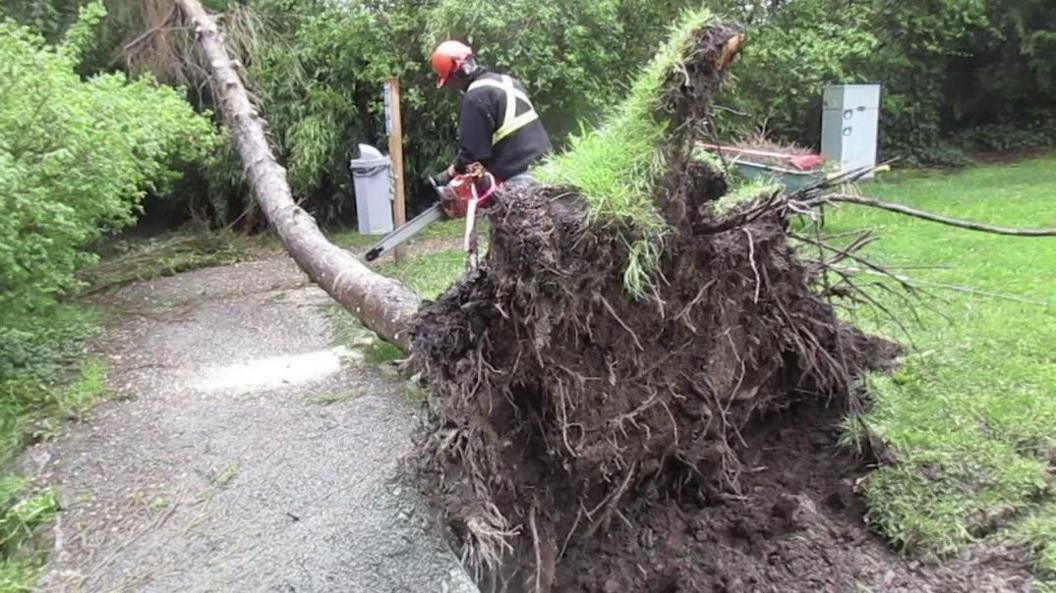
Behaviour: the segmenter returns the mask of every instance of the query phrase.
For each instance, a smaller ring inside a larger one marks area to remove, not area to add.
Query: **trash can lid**
[[[389,166],[389,158],[374,147],[366,144],[358,144],[359,154],[359,158],[351,159],[349,165],[352,169],[359,170],[366,170]]]
[[[350,168],[357,171],[370,169],[387,168],[391,165],[388,157],[383,157],[379,159],[352,159],[350,162]]]
[[[378,149],[371,145],[359,143],[358,146],[358,159],[366,160],[383,158],[385,155]]]

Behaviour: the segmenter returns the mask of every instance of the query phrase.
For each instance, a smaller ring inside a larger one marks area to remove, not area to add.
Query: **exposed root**
[[[509,541],[521,533],[520,527],[511,528],[499,509],[494,504],[484,504],[481,511],[476,515],[466,518],[465,523],[466,532],[468,537],[464,551],[464,560],[467,564],[479,568],[495,569],[499,567],[504,555],[515,550]]]
[[[659,263],[656,298],[666,303],[667,316],[649,300],[637,301],[623,291],[621,268],[629,252],[618,231],[607,235],[585,225],[580,204],[560,188],[535,187],[506,193],[492,212],[491,249],[479,273],[465,278],[422,313],[415,335],[415,363],[429,385],[434,430],[418,455],[427,492],[464,538],[468,561],[485,572],[500,570],[504,554],[526,568],[524,586],[538,588],[548,581],[546,564],[580,542],[595,540],[618,523],[634,523],[635,508],[661,500],[737,500],[747,471],[740,454],[749,444],[746,434],[756,419],[807,401],[849,400],[863,370],[882,367],[892,350],[839,321],[828,299],[875,301],[851,276],[837,284],[826,280],[840,262],[867,261],[856,253],[869,239],[851,238],[849,247],[821,246],[807,234],[796,244],[787,230],[790,210],[764,196],[765,211],[756,202],[726,216],[743,219],[743,212],[752,212],[752,222],[720,232],[698,234],[689,229],[723,226],[706,202],[692,202]],[[711,193],[708,188],[679,187],[686,199]]]
[[[948,217],[903,205],[867,197],[842,194],[827,194],[817,198],[811,202],[812,207],[824,203],[848,203],[881,209],[937,223],[964,229],[1002,235],[1024,237],[1049,237],[1056,236],[1056,229],[1029,229],[1002,227]]]

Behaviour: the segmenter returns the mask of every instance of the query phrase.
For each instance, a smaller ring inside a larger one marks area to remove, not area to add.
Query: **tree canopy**
[[[228,41],[245,66],[247,77],[267,119],[278,156],[288,166],[293,190],[323,222],[352,216],[347,161],[360,141],[385,146],[381,84],[389,75],[402,78],[406,161],[412,205],[422,176],[442,166],[454,154],[455,98],[435,89],[426,59],[435,42],[451,36],[474,44],[482,63],[514,74],[526,84],[557,144],[615,107],[628,92],[628,83],[656,52],[679,13],[702,3],[687,0],[511,1],[488,0],[470,7],[456,0],[212,0],[208,8],[222,13]],[[929,0],[899,4],[878,0],[708,0],[711,10],[741,23],[750,39],[720,104],[715,135],[720,139],[763,129],[776,140],[818,145],[822,87],[834,83],[877,82],[883,85],[881,136],[883,158],[901,157],[905,163],[960,163],[966,150],[994,150],[1051,143],[1056,89],[1056,7],[1046,0]],[[78,69],[82,74],[123,68],[134,74],[149,70],[164,82],[186,83],[198,89],[189,97],[200,107],[210,107],[211,98],[194,66],[186,32],[160,26],[174,14],[167,2],[105,0],[112,11]],[[239,164],[229,146],[221,146],[210,164],[191,172],[179,187],[185,209],[205,213],[218,223],[232,220],[248,207]],[[74,3],[56,0],[0,0],[2,10],[56,41],[75,18]]]

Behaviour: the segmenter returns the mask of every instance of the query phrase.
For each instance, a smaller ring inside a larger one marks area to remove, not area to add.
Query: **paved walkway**
[[[57,592],[452,592],[476,591],[412,491],[398,482],[397,458],[409,451],[414,416],[397,380],[362,361],[359,348],[337,346],[325,312],[331,302],[286,258],[197,271],[129,287],[107,298],[123,320],[109,332],[100,348],[110,367],[109,381],[119,398],[96,407],[85,422],[67,424],[57,437],[26,452],[21,462],[25,470],[58,489],[63,510],[53,530],[54,549],[39,588]]]

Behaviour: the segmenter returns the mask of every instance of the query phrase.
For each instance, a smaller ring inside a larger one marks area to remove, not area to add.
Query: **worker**
[[[449,40],[440,44],[431,55],[431,65],[437,76],[437,86],[449,89],[460,94],[458,129],[458,153],[454,162],[447,170],[433,179],[439,185],[445,185],[456,175],[470,174],[480,178],[489,172],[496,182],[507,186],[532,181],[527,170],[553,149],[548,135],[522,85],[509,75],[495,73],[476,63],[472,49],[467,45],[458,41]]]

